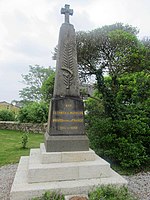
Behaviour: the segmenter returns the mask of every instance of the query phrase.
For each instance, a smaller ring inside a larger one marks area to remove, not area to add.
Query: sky
[[[48,68],[50,66],[55,68],[55,61],[52,60],[52,53],[58,42],[58,36],[60,27],[64,20],[64,16],[60,14],[60,10],[65,4],[69,4],[70,8],[74,10],[74,14],[70,17],[70,21],[74,26],[76,31],[83,30],[81,31],[86,31],[101,27],[105,25],[110,25],[119,22],[137,27],[140,31],[138,37],[142,38],[146,36],[150,37],[150,28],[149,24],[150,16],[150,0],[0,0],[0,101],[6,101],[10,103],[13,100],[20,100],[18,91],[27,86],[20,82],[23,80],[21,74],[28,74],[29,70],[29,65],[33,66],[37,64]]]

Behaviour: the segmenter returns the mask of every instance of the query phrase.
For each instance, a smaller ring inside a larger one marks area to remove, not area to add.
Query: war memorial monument
[[[42,195],[46,191],[59,191],[66,195],[86,194],[95,187],[105,184],[115,184],[120,185],[127,184],[127,181],[110,168],[110,164],[98,156],[93,150],[89,149],[89,141],[85,132],[84,117],[84,105],[79,93],[79,81],[77,65],[76,39],[74,26],[69,21],[69,16],[73,15],[73,11],[68,4],[64,6],[66,7],[61,9],[61,14],[65,14],[65,21],[60,28],[56,67],[56,73],[53,97],[51,101],[49,111],[47,132],[45,134],[45,142],[41,144],[39,149],[30,149],[30,155],[21,157],[15,177],[11,190],[10,197],[11,200],[25,200]]]

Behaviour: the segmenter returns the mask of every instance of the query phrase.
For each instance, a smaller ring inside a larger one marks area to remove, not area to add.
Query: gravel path
[[[131,176],[124,176],[128,181],[129,182],[128,187],[131,192],[141,200],[150,200],[150,172],[146,172],[148,173],[141,173]],[[0,200],[9,200],[9,194],[11,187],[15,174],[16,170],[18,165],[16,164],[12,165],[10,165],[4,166],[0,168]]]

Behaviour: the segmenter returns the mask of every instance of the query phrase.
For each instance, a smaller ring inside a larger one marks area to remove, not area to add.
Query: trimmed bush
[[[28,133],[24,133],[22,136],[22,148],[25,149],[27,148],[28,139],[29,137],[28,138]]]

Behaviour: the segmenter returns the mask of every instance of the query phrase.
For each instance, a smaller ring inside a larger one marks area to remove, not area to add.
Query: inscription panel
[[[69,98],[62,98],[56,99],[56,98],[52,100],[50,115],[49,128],[50,126],[49,134],[52,135],[80,135],[84,134],[85,130],[84,129],[84,110],[83,102],[81,99]]]

